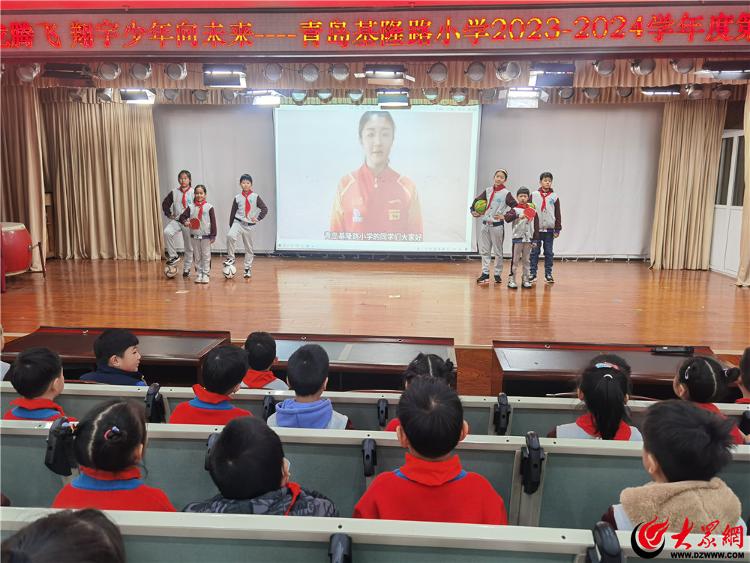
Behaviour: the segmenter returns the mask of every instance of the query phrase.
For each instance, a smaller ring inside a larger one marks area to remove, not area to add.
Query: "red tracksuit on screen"
[[[179,404],[172,413],[169,422],[175,424],[224,425],[235,418],[252,415],[249,411],[232,406],[228,396],[211,392],[197,384],[192,387],[196,397],[193,400]]]
[[[488,524],[507,524],[507,517],[503,499],[485,478],[475,473],[467,472],[462,469],[458,455],[454,455],[447,460],[435,462],[420,459],[407,453],[405,465],[394,471],[378,475],[356,505],[353,516],[357,518]]]
[[[81,466],[79,476],[61,490],[53,502],[52,508],[64,508],[71,509],[94,508],[102,510],[123,510],[175,512],[175,508],[162,490],[144,485],[140,478],[140,471],[136,466],[119,472],[113,472],[90,469]]]

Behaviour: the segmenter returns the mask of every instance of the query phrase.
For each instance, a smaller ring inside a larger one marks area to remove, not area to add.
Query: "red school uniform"
[[[47,421],[53,421],[66,415],[61,407],[51,400],[40,398],[29,399],[21,397],[10,402],[11,409],[4,414],[3,419],[8,420]],[[75,422],[76,418],[67,417],[71,422]]]
[[[720,411],[718,407],[712,403],[702,403],[694,402],[693,404],[703,409],[718,415],[726,419],[726,416]],[[745,440],[744,436],[737,426],[736,423],[732,429],[731,433],[734,443],[741,445],[745,445]]]
[[[52,508],[80,509],[85,508],[94,508],[102,510],[123,510],[175,512],[175,509],[164,492],[159,489],[144,485],[141,479],[140,470],[136,467],[117,472],[104,471],[92,469],[81,466],[79,476],[61,490],[53,501]]]
[[[737,399],[735,403],[738,404],[750,404],[750,397],[748,398],[743,398]]]
[[[385,428],[385,431],[391,431],[395,432],[397,428],[401,425],[399,418],[395,418],[388,422],[388,423]]]
[[[235,418],[252,415],[249,411],[235,407],[231,405],[229,396],[211,392],[197,384],[192,387],[196,397],[193,400],[179,404],[172,413],[169,422],[173,424],[189,424],[224,425]]]
[[[463,471],[458,454],[446,460],[434,462],[420,459],[407,452],[405,465],[391,472],[379,474],[355,506],[353,517],[360,518],[464,523],[487,524],[507,524],[507,517],[503,499],[486,479],[479,474]]]
[[[278,380],[271,370],[258,371],[251,368],[247,370],[242,382],[250,389],[262,389],[268,384]]]

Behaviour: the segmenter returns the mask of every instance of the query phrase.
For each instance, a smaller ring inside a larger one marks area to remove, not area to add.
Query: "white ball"
[[[177,274],[178,270],[176,266],[172,265],[166,265],[164,271],[166,277],[171,279],[175,277]]]
[[[233,265],[228,265],[223,267],[223,274],[226,279],[230,279],[234,277],[237,271],[236,267]]]

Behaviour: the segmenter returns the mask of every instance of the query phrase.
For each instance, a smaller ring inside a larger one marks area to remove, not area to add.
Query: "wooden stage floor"
[[[6,334],[27,333],[42,325],[83,326],[121,326],[163,328],[230,330],[236,340],[255,330],[274,332],[453,337],[458,346],[489,345],[492,339],[691,345],[704,344],[724,353],[735,353],[750,344],[750,291],[733,286],[733,279],[711,272],[650,271],[644,263],[565,262],[555,264],[556,285],[539,284],[531,290],[508,290],[504,284],[478,287],[474,281],[480,270],[478,260],[453,262],[381,262],[256,258],[252,280],[223,280],[220,257],[214,257],[211,284],[202,286],[182,279],[167,280],[163,275],[163,262],[103,261],[49,261],[46,281],[38,274],[8,278],[7,292],[1,298],[2,325]]]

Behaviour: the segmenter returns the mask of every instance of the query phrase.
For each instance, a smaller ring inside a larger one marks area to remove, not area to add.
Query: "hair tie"
[[[104,433],[104,438],[105,440],[109,440],[115,436],[119,436],[121,433],[120,429],[116,426],[113,426]]]
[[[603,375],[603,379],[604,379],[608,378],[613,380],[614,379],[612,375],[608,373]]]
[[[622,371],[621,370],[619,366],[615,364],[608,362],[599,362],[594,365],[595,368],[600,369],[612,369],[618,372]]]

